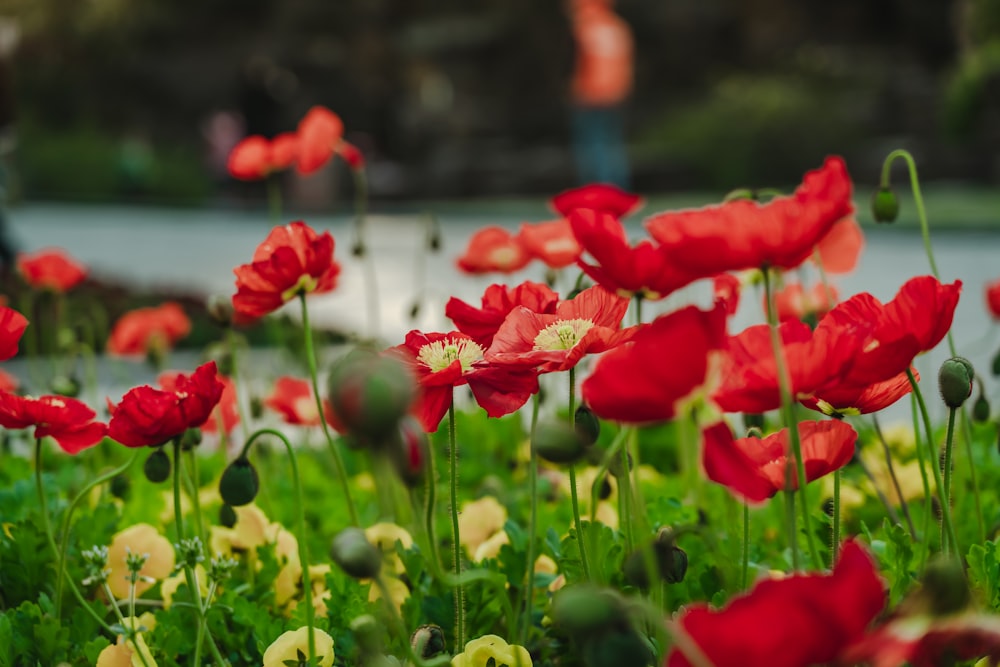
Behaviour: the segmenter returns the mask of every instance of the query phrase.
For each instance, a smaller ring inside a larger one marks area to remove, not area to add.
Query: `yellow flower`
[[[517,645],[510,645],[501,637],[494,635],[486,635],[466,643],[464,652],[452,658],[452,667],[486,667],[491,658],[494,662],[495,667],[533,667],[530,655],[524,647]]]
[[[298,552],[298,543],[296,537],[286,530],[279,530],[276,537],[275,551],[278,561],[284,563],[275,580],[275,601],[279,606],[283,606],[299,593],[299,583],[302,576],[302,567]]]
[[[123,635],[119,635],[116,644],[106,646],[99,655],[95,667],[143,667],[143,656],[147,667],[158,667],[151,654],[150,650],[141,633],[135,635],[134,641],[126,641]],[[155,617],[147,611],[138,617],[126,617],[125,624],[130,625],[137,630],[144,627],[146,631],[152,630],[155,625]],[[138,646],[138,653],[134,650]]]
[[[177,590],[181,584],[186,584],[186,576],[184,570],[180,570],[175,574],[164,579],[161,585],[161,595],[164,609],[169,609],[172,604],[173,597]],[[200,591],[203,597],[207,596],[209,585],[207,573],[202,564],[195,565],[195,573]]]
[[[303,657],[308,658],[308,627],[303,627],[293,631],[288,631],[279,636],[265,651],[263,657],[263,667],[285,667],[285,661],[293,661],[293,665]],[[332,667],[334,660],[334,642],[331,636],[322,630],[315,627],[314,632],[314,643],[316,655],[319,659],[319,667]]]
[[[534,567],[534,572],[537,573],[550,574],[555,575],[558,571],[558,567],[555,561],[547,555],[543,554],[536,559]]]
[[[129,527],[114,535],[108,553],[108,566],[111,572],[108,578],[108,584],[113,595],[120,599],[128,596],[129,584],[126,578],[128,571],[126,565],[126,547],[134,554],[148,554],[149,558],[140,571],[141,576],[156,579],[164,579],[172,573],[175,563],[174,549],[170,541],[158,533],[154,527],[148,524],[140,523]],[[153,586],[153,582],[140,579],[136,584],[136,595],[140,595]]]
[[[501,547],[510,543],[509,535],[506,532],[501,530],[480,544],[473,556],[473,561],[478,562],[491,558],[498,558]]]
[[[404,582],[397,578],[389,576],[384,578],[391,600],[397,609],[401,610],[402,606],[410,595],[410,591]],[[373,582],[369,590],[368,601],[373,602],[382,599],[382,594],[380,588]]]
[[[492,496],[484,496],[483,498],[463,504],[459,519],[460,543],[471,553],[475,553],[479,546],[491,536],[502,529],[507,519],[507,509]]]
[[[397,574],[402,574],[405,569],[401,560],[395,550],[395,545],[398,540],[404,549],[408,549],[414,544],[411,535],[403,528],[393,523],[383,522],[372,525],[364,531],[368,541],[383,552],[384,563],[387,569]]]
[[[330,564],[319,564],[309,566],[309,573],[312,601],[316,616],[322,617],[327,615],[327,608],[326,601],[332,597],[330,592],[326,587],[326,576],[331,570]],[[298,605],[299,600],[292,600],[288,605],[286,609],[286,615],[290,616],[294,612]],[[295,584],[297,589],[298,582],[296,580]]]

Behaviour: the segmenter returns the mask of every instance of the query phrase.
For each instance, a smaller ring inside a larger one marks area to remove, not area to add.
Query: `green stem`
[[[944,485],[944,498],[950,508],[951,500],[952,479],[953,467],[952,459],[953,453],[953,444],[955,420],[957,409],[950,407],[947,427],[947,431],[945,444]],[[953,542],[954,552],[958,555],[958,541]]]
[[[793,471],[797,480],[803,521],[803,525],[814,567],[821,567],[810,522],[807,491],[808,482],[802,457],[800,436],[795,415],[795,405],[790,385],[790,379],[778,326],[774,291],[772,287],[769,269],[765,268],[762,272],[767,304],[767,315],[773,352],[775,357],[777,376],[781,401],[781,412],[782,418],[789,430],[789,435],[791,454],[787,471],[788,489],[786,493],[786,506],[789,513],[788,519],[789,537],[792,549],[793,565],[797,570],[798,552],[794,512],[794,498],[790,501],[787,497],[792,495],[790,488]]]
[[[975,463],[973,459],[972,441],[968,419],[968,416],[965,410],[961,410],[961,415],[963,430],[963,439],[969,464],[970,479],[973,489],[973,493],[976,510],[979,535],[979,541],[981,544],[986,542],[986,534],[985,525],[975,467]]]
[[[915,162],[911,154],[903,149],[896,149],[886,157],[882,168],[880,184],[884,187],[888,187],[890,182],[890,170],[892,162],[897,158],[901,158],[906,162],[910,179],[911,188],[921,228],[925,249],[933,275],[939,279],[939,272],[934,257],[930,239],[928,223]]]
[[[282,199],[280,183],[278,179],[279,177],[276,173],[272,173],[267,176],[266,181],[267,194],[270,220],[271,224],[278,225],[281,219]]]
[[[832,529],[831,556],[831,568],[837,560],[839,550],[841,527],[841,516],[840,512],[841,496],[841,473],[839,468],[833,472],[834,486]]]
[[[135,627],[134,606],[134,583],[131,587],[132,591],[130,594],[130,611],[131,617],[127,622],[121,611],[109,586],[105,580],[103,587],[105,594],[112,603],[113,608],[121,626],[125,631],[125,635],[126,641],[130,641],[134,648],[134,652],[139,656],[141,664],[145,667],[149,667],[144,655],[135,637],[136,631]]]
[[[313,603],[312,588],[310,573],[310,564],[307,545],[307,538],[304,508],[304,499],[297,460],[294,449],[284,434],[274,429],[259,429],[252,434],[243,447],[240,456],[246,457],[252,444],[262,435],[271,435],[279,439],[285,447],[289,459],[295,496],[298,530],[299,535],[297,540],[299,560],[302,568],[302,587],[304,598],[308,640],[309,664],[313,664],[315,657],[315,611]]]
[[[449,427],[450,496],[450,505],[452,524],[453,557],[454,561],[453,566],[456,577],[462,574],[460,532],[458,516],[458,459],[454,400],[453,396],[448,411]],[[456,646],[465,646],[465,603],[463,586],[459,584],[455,589]]]
[[[427,447],[428,457],[428,465],[425,489],[425,507],[424,522],[428,538],[431,560],[441,568],[441,563],[435,525],[436,513],[437,474],[433,444]]]
[[[571,490],[571,501],[574,520],[574,527],[578,543],[584,577],[585,581],[590,581],[590,575],[585,536],[583,530],[578,498],[577,480],[575,465],[571,463],[568,468],[569,479]],[[569,369],[568,374],[569,381],[568,406],[568,417],[571,427],[575,427],[575,367]]]
[[[949,539],[951,543],[951,548],[955,554],[958,554],[958,544],[949,506],[941,474],[938,455],[934,446],[934,437],[927,408],[912,371],[908,369],[906,372],[912,388],[912,393],[916,400],[923,420],[930,462],[938,493],[938,499],[941,506],[942,518],[942,547],[945,553],[949,552]]]
[[[58,620],[60,615],[65,566],[72,516],[80,502],[89,495],[90,491],[97,486],[104,483],[129,469],[138,459],[141,453],[142,448],[136,448],[131,458],[124,464],[96,478],[85,486],[75,497],[65,512],[60,530],[60,544],[57,574],[57,584],[55,600],[55,615]]]
[[[195,516],[195,527],[199,538],[203,544],[208,544],[204,527],[204,522],[201,511],[200,500],[200,496],[199,477],[197,465],[197,456],[196,451],[192,448],[188,453],[190,468],[186,472],[190,481],[189,487],[191,491],[190,495]],[[224,430],[220,425],[219,432],[224,434]]]
[[[309,319],[305,293],[301,293],[300,297],[306,356],[314,395],[320,417],[321,427],[325,436],[334,461],[336,470],[351,520],[351,525],[360,526],[359,518],[351,494],[345,466],[339,450],[333,439],[326,421],[322,416],[324,412],[322,400],[318,385],[317,361]]]
[[[525,645],[531,624],[534,596],[535,574],[534,568],[537,525],[538,493],[537,485],[538,467],[538,457],[533,446],[530,453],[529,470],[529,486],[530,506],[527,554],[527,579],[524,596],[524,603],[521,607],[523,615],[523,623],[519,624],[519,631],[516,643],[520,645]],[[530,441],[533,442],[539,411],[540,401],[537,391],[532,397],[532,412],[530,432]]]
[[[741,590],[746,590],[748,584],[749,562],[750,534],[750,522],[749,505],[745,500],[743,503],[743,539],[741,577]]]

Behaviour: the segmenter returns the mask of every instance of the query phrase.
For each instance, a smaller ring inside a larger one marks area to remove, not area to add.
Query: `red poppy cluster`
[[[343,139],[344,125],[339,116],[325,107],[315,105],[303,117],[295,132],[281,133],[270,139],[259,135],[246,137],[235,146],[228,157],[227,168],[232,177],[242,180],[260,180],[295,165],[298,172],[305,175],[318,171],[335,155],[339,155],[353,169],[362,169],[365,163],[364,156],[358,148]]]
[[[130,311],[117,320],[113,327],[107,343],[108,353],[116,356],[145,355],[153,351],[161,352],[172,348],[176,342],[190,333],[191,323],[180,304],[173,302],[168,302],[159,306],[139,309]]]
[[[59,249],[44,249],[32,254],[18,253],[16,260],[17,270],[27,283],[35,289],[59,292],[66,292],[81,283],[87,277],[87,269],[63,251]]]

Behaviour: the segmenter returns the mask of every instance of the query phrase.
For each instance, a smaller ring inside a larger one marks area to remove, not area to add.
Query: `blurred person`
[[[631,29],[613,10],[614,0],[567,0],[575,46],[575,61],[571,84],[573,146],[579,178],[583,183],[610,182],[626,190],[629,186],[629,167],[625,144],[624,107],[632,88],[634,44]]]

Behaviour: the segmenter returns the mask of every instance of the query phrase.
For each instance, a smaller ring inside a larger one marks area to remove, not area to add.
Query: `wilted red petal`
[[[802,667],[834,661],[847,645],[862,636],[865,629],[886,604],[886,592],[872,557],[855,540],[848,540],[841,549],[839,559],[831,574],[796,574],[780,580],[766,580],[759,583],[748,593],[734,598],[721,610],[713,611],[703,604],[692,605],[683,612],[677,622],[695,642],[714,667]],[[675,647],[668,656],[665,667],[690,667],[692,663]]]
[[[834,224],[852,212],[852,185],[843,160],[838,157],[829,157],[820,169],[808,172],[792,196],[774,198],[765,204],[745,199],[738,199],[719,205],[693,210],[668,212],[654,216],[645,222],[648,231],[662,246],[679,269],[698,277],[708,277],[727,271],[766,267],[795,268],[811,254],[816,245],[829,231]]]

